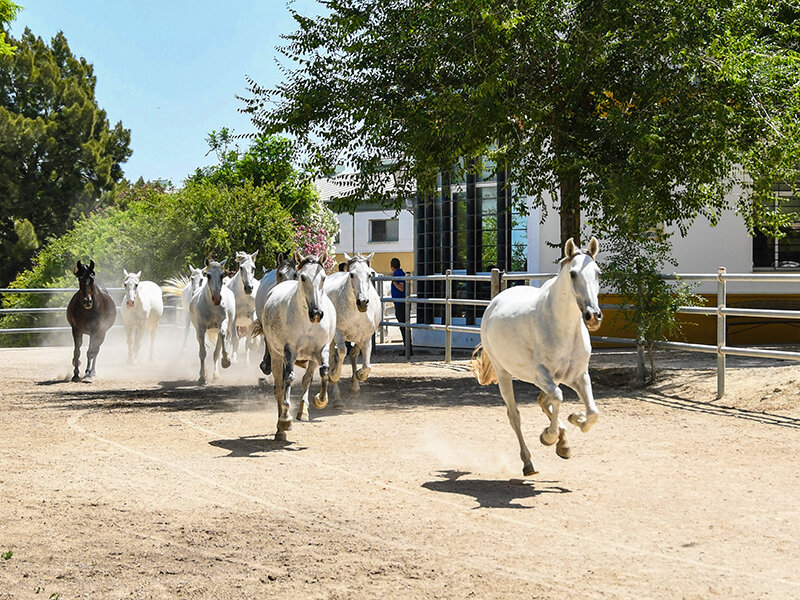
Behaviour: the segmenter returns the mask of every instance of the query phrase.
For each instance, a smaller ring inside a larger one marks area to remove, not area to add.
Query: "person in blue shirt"
[[[391,286],[391,298],[406,298],[405,283],[402,281],[392,281]],[[406,306],[406,302],[395,302],[394,304],[396,317],[398,322],[407,323]],[[402,270],[400,261],[396,256],[390,260],[390,266],[392,270],[392,276],[399,277],[405,276],[405,272]],[[406,341],[406,337],[408,333],[405,327],[400,328],[404,346]]]

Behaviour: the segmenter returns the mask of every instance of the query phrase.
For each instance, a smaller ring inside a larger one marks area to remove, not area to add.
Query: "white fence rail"
[[[667,341],[657,342],[655,346],[677,350],[717,354],[717,397],[722,398],[725,393],[726,355],[800,361],[800,352],[785,351],[748,347],[734,347],[727,345],[727,317],[736,316],[800,320],[800,310],[787,310],[736,308],[727,308],[727,282],[800,283],[800,273],[730,274],[721,266],[716,274],[681,274],[663,275],[664,279],[669,280],[717,282],[717,307],[679,307],[679,313],[715,316],[717,320],[717,344],[713,345]],[[475,333],[480,332],[480,326],[452,325],[452,305],[488,306],[490,300],[472,300],[452,297],[452,281],[490,282],[492,298],[512,281],[544,280],[554,277],[556,273],[503,273],[495,268],[490,274],[480,275],[455,275],[449,270],[443,275],[393,277],[387,276],[376,276],[375,281],[403,281],[408,291],[410,282],[423,281],[427,282],[444,281],[445,296],[428,298],[411,297],[401,298],[381,297],[382,302],[405,302],[408,307],[413,303],[424,303],[445,306],[444,324],[399,323],[395,321],[382,321],[381,326],[405,327],[409,329],[445,330],[445,362],[452,362],[452,342],[451,333],[455,331]],[[643,372],[643,344],[639,339],[593,336],[591,340],[638,347],[638,369]],[[405,352],[407,359],[411,352],[411,335],[405,335]],[[603,304],[602,308],[626,310],[624,306]]]

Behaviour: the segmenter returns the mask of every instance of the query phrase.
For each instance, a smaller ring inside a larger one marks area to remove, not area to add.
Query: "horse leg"
[[[232,362],[238,362],[239,348],[240,340],[238,336],[238,332],[235,322],[232,327],[231,338],[231,351],[230,353]]]
[[[128,362],[130,365],[133,361],[133,357],[134,339],[135,334],[134,329],[132,324],[125,324],[126,338],[128,349]]]
[[[146,327],[146,323],[136,323],[134,341],[133,358],[135,362],[138,358],[138,354],[140,350],[141,345],[141,341]]]
[[[98,332],[91,336],[89,346],[87,353],[87,368],[83,380],[85,383],[92,383],[92,378],[96,373],[96,360],[99,353],[99,349],[103,342],[105,337],[105,332],[100,333]]]
[[[353,344],[350,351],[351,373],[352,373],[351,377],[350,392],[351,395],[358,395],[360,391],[358,372],[358,357],[361,351],[361,346],[357,344]]]
[[[320,352],[318,362],[320,366],[319,368],[319,372],[321,380],[321,390],[314,398],[314,404],[316,409],[324,409],[328,403],[328,395],[327,390],[328,386],[330,366],[330,346],[324,346]]]
[[[158,321],[153,319],[150,323],[150,347],[148,361],[151,362],[153,361],[154,346],[157,333],[158,325]]]
[[[219,368],[219,360],[222,348],[223,341],[223,337],[220,333],[217,336],[213,354],[213,371],[212,380],[215,381],[219,378],[220,373]]]
[[[222,355],[221,364],[223,368],[228,368],[231,364],[228,351],[228,344],[238,343],[238,338],[236,338],[236,328],[235,321],[228,318],[224,318],[220,326],[219,335],[221,342],[221,349]]]
[[[337,331],[334,339],[331,343],[328,354],[333,353],[333,361],[329,378],[332,383],[338,382],[341,376],[341,372],[346,351],[346,344],[343,335]]]
[[[261,370],[265,375],[269,375],[272,371],[271,360],[271,355],[270,350],[265,337],[264,339],[264,355],[262,361],[259,366]]]
[[[291,430],[292,424],[292,419],[290,413],[290,403],[291,387],[294,380],[294,367],[297,355],[287,343],[284,348],[283,357],[283,364],[280,394],[277,382],[279,374],[275,373],[276,385],[276,399],[278,403],[278,415],[277,430],[275,435],[275,439],[281,441],[286,441],[286,431]]]
[[[590,377],[588,372],[583,374],[573,387],[578,394],[585,407],[585,412],[577,412],[573,413],[568,417],[568,421],[572,424],[580,428],[583,433],[587,433],[597,421],[599,417],[599,411],[594,400],[593,395]]]
[[[507,407],[507,414],[511,425],[517,437],[520,447],[520,457],[523,462],[523,475],[529,476],[537,473],[531,459],[531,454],[526,445],[521,430],[521,423],[519,411],[516,404],[511,375],[500,367],[496,362],[493,362],[501,395]]]
[[[191,323],[190,318],[186,310],[185,326],[184,331],[184,335],[182,347],[182,351],[185,350],[186,345],[188,337],[190,331]]]
[[[314,371],[318,365],[317,361],[313,359],[309,360],[309,361],[302,379],[302,395],[300,403],[296,412],[296,419],[299,421],[309,421],[308,400],[309,393]]]
[[[360,346],[362,358],[362,367],[357,372],[357,377],[360,382],[366,381],[371,371],[371,362],[372,342],[371,338]]]
[[[560,457],[566,459],[571,458],[571,451],[566,436],[564,423],[557,416],[558,430],[558,441],[556,445],[556,454]],[[540,392],[538,399],[539,406],[547,417],[552,421],[554,412],[552,403],[548,401],[548,397],[544,392]],[[540,436],[540,441],[545,442]],[[544,445],[551,445],[552,443]]]
[[[73,354],[72,364],[74,368],[72,382],[79,382],[80,380],[79,372],[80,362],[80,350],[82,343],[83,334],[73,330],[74,349]]]
[[[205,370],[205,363],[207,352],[206,353],[205,336],[205,328],[197,326],[197,338],[199,346],[200,373],[198,380],[198,385],[205,385],[207,381]]]

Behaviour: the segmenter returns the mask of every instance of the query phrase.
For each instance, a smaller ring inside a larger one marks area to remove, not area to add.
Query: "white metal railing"
[[[0,328],[0,334],[54,333],[71,331],[70,326],[42,326],[34,327]],[[77,292],[79,288],[0,288],[0,294],[46,294],[73,293]],[[68,307],[34,307],[12,308],[0,308],[0,316],[14,314],[44,314],[65,313]],[[124,292],[125,288],[119,287],[104,288],[111,294]],[[165,304],[164,310],[174,311],[181,310],[181,306]],[[112,330],[123,326],[113,325]],[[121,307],[116,306],[118,313]],[[163,325],[171,325],[169,322]]]
[[[721,266],[716,274],[674,274],[661,276],[666,280],[717,282],[717,307],[680,307],[677,312],[682,313],[715,316],[717,320],[716,345],[668,341],[655,342],[657,347],[693,352],[717,354],[717,398],[723,397],[725,392],[725,372],[727,355],[800,361],[800,352],[785,351],[750,347],[732,347],[727,344],[727,317],[735,316],[800,320],[800,310],[727,308],[727,282],[800,283],[800,273],[772,273],[730,274]],[[445,306],[444,324],[400,323],[396,321],[382,321],[381,326],[403,327],[407,330],[418,329],[445,331],[445,362],[450,363],[452,359],[452,331],[478,333],[481,326],[452,325],[452,305],[488,306],[490,300],[475,300],[452,297],[452,281],[491,282],[491,298],[507,286],[508,281],[521,281],[544,280],[554,277],[557,273],[504,273],[494,268],[490,275],[455,275],[449,270],[443,275],[393,277],[389,276],[375,276],[374,281],[403,281],[408,291],[410,282],[423,281],[428,282],[443,281],[445,285],[445,298],[424,298],[409,296],[402,298],[383,297],[381,292],[381,302],[404,302],[408,306],[423,303]],[[638,368],[642,373],[644,361],[644,348],[642,340],[600,336],[591,336],[593,341],[634,346],[638,348]],[[411,351],[411,335],[405,335],[405,354],[409,359]],[[626,310],[624,305],[603,305],[602,308]]]

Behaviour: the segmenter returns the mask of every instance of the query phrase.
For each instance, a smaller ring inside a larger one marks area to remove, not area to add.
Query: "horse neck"
[[[545,298],[542,302],[542,308],[547,314],[554,326],[560,329],[571,328],[581,324],[581,312],[576,302],[571,282],[568,265],[564,265],[560,270],[553,284],[544,291]]]

